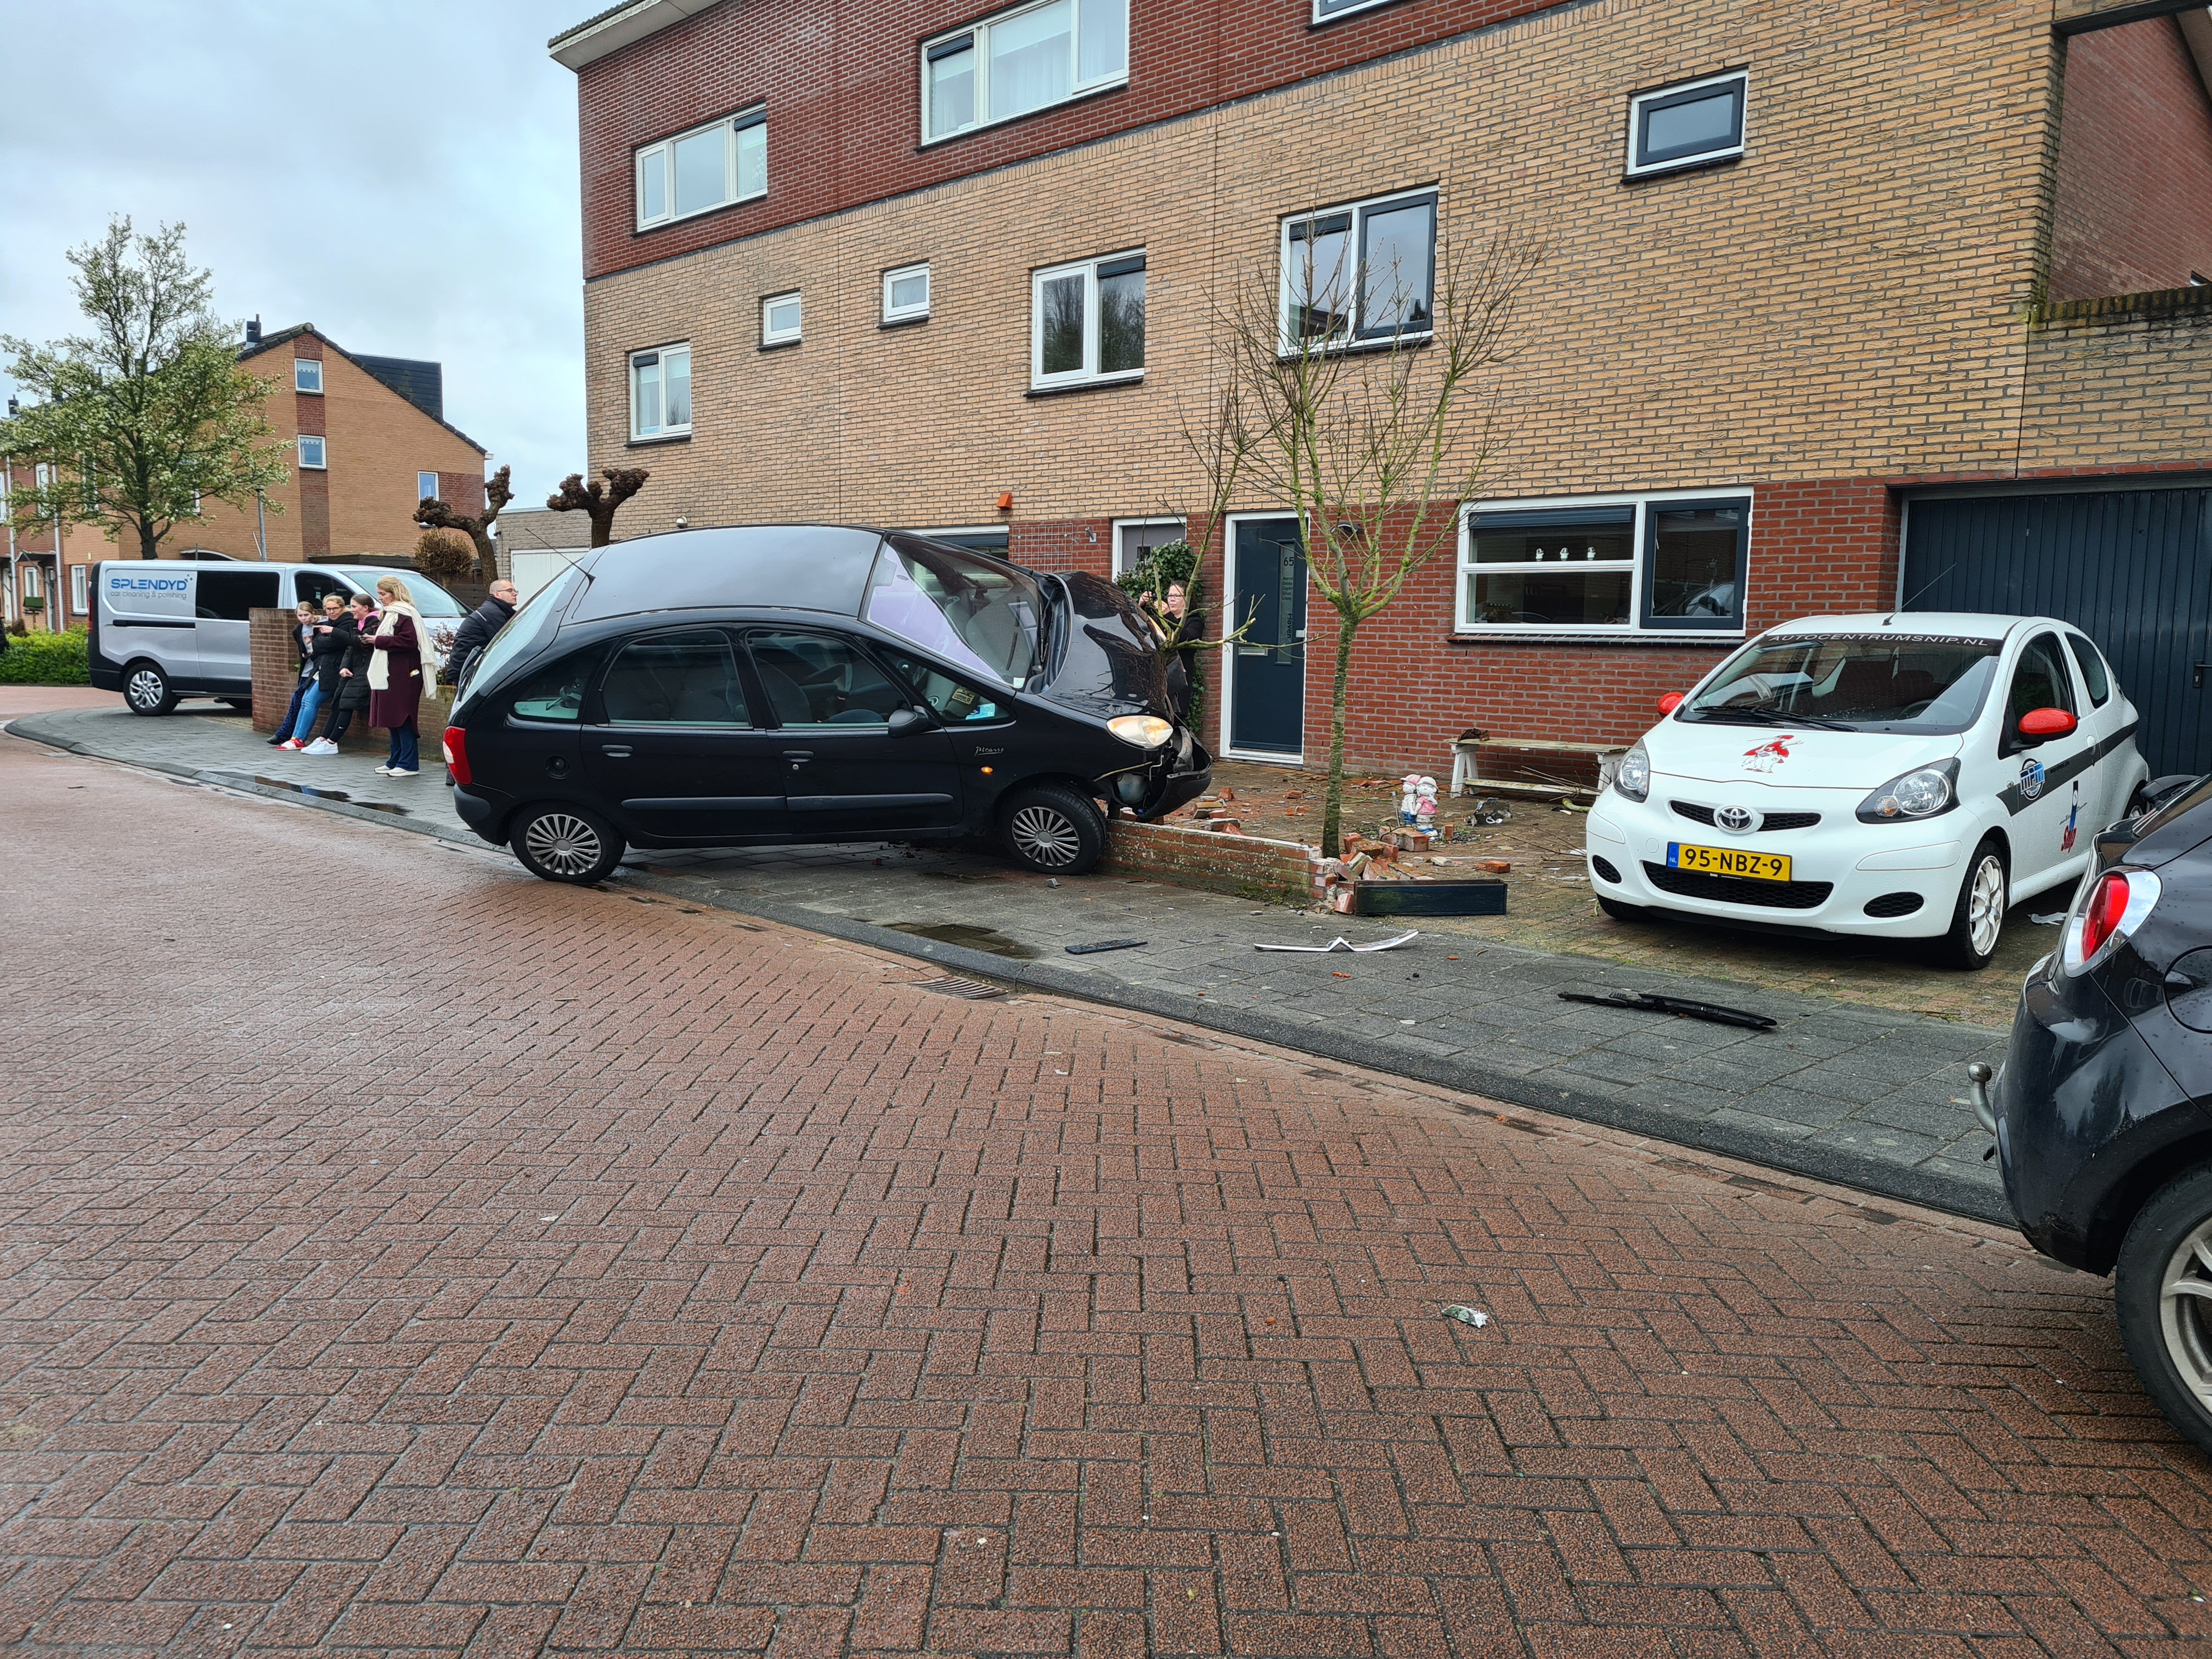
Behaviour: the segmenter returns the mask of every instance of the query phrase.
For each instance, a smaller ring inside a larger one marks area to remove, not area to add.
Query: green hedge
[[[0,654],[0,684],[33,685],[88,685],[88,633],[77,629],[58,635],[42,632],[8,635],[6,651]]]

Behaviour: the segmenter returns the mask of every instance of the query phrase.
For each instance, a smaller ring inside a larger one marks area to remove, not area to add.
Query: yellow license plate
[[[1761,880],[1786,882],[1791,879],[1791,857],[1732,848],[1720,848],[1680,843],[1668,844],[1667,863],[1671,867],[1710,873],[1736,876]]]

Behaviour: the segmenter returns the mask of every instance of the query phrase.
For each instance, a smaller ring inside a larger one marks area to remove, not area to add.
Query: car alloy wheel
[[[1018,808],[1008,822],[1008,836],[1023,854],[1035,865],[1060,867],[1073,864],[1082,849],[1080,830],[1065,814],[1048,805],[1035,804]]]
[[[2168,1355],[2179,1378],[2203,1409],[2212,1412],[2212,1217],[2192,1231],[2172,1254],[2161,1278],[2159,1311],[2160,1329]]]
[[[531,857],[546,870],[563,878],[575,878],[589,871],[603,858],[604,846],[597,830],[585,819],[570,813],[550,811],[540,814],[528,826],[523,840]]]
[[[1985,956],[1994,951],[2005,920],[2007,884],[2002,860],[1995,852],[1987,853],[1975,867],[1968,902],[1968,933],[1975,952]]]
[[[125,689],[127,698],[135,709],[150,712],[159,708],[167,697],[167,689],[161,675],[153,670],[142,668],[131,675]]]

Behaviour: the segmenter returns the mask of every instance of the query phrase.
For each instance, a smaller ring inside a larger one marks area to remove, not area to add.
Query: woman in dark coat
[[[416,722],[424,683],[424,657],[428,635],[404,583],[396,577],[384,577],[376,583],[383,614],[370,643],[376,654],[370,666],[369,725],[386,728],[391,735],[391,757],[379,771],[393,777],[413,777],[420,773]]]
[[[355,714],[367,708],[370,695],[368,672],[373,653],[368,643],[378,620],[372,599],[358,592],[352,596],[348,611],[336,626],[344,642],[330,714],[320,737],[308,752],[325,755],[337,752],[337,740],[343,737]]]

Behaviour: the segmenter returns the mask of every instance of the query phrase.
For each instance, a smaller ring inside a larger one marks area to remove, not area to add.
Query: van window
[[[459,618],[467,614],[467,610],[436,584],[412,569],[374,568],[348,568],[344,573],[365,591],[374,592],[377,580],[389,576],[404,584],[417,611],[425,619]]]
[[[198,574],[195,615],[200,619],[246,622],[252,608],[273,608],[278,604],[278,573],[272,571],[202,571]]]
[[[343,599],[349,599],[357,588],[345,579],[326,570],[308,568],[301,570],[295,574],[295,590],[296,599],[319,607],[325,595],[336,593]]]

